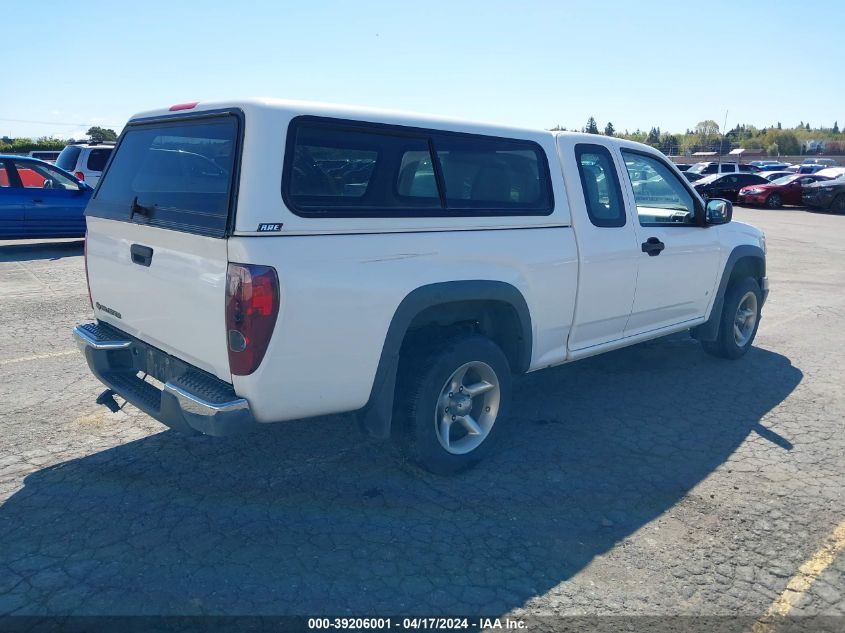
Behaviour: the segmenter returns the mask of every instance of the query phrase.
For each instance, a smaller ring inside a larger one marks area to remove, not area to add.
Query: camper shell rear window
[[[95,194],[86,210],[86,215],[131,222],[214,237],[224,237],[231,231],[241,144],[242,118],[238,112],[225,112],[188,116],[173,116],[156,120],[131,122],[120,140]]]
[[[299,216],[332,218],[353,217],[433,217],[549,215],[553,209],[553,197],[547,157],[538,143],[526,140],[301,115],[289,124],[281,192],[288,208]]]

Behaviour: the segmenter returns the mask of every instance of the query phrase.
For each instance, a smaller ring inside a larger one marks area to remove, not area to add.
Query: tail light
[[[225,312],[226,316],[227,343],[230,372],[235,375],[249,375],[257,369],[263,359],[271,338],[279,310],[279,286],[277,274],[274,268],[266,266],[231,263],[228,266]]]
[[[84,181],[85,177],[84,173],[80,171],[76,171],[75,173],[74,171],[74,176],[80,181]]]
[[[93,310],[93,303],[90,285],[90,281],[89,277],[87,261],[87,230],[84,237],[84,266],[86,278],[86,284],[88,289],[88,293],[89,303]]]
[[[198,105],[198,102],[188,102],[184,103],[177,104],[170,106],[169,111],[178,111],[192,109]]]

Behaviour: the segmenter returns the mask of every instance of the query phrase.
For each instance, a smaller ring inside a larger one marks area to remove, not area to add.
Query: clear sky
[[[3,3],[2,50],[6,71],[0,85],[0,136],[78,135],[92,124],[119,129],[134,112],[185,101],[267,96],[378,106],[523,126],[580,128],[592,114],[602,128],[609,119],[618,130],[657,127],[665,131],[680,132],[706,118],[722,123],[728,109],[728,128],[738,123],[795,125],[801,120],[816,125],[845,127],[845,2],[841,0],[706,0],[582,0],[574,2],[397,0],[197,1],[39,1]]]

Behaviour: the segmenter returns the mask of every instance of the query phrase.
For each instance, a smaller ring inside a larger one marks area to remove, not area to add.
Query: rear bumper
[[[251,412],[248,401],[234,394],[232,386],[111,326],[100,322],[78,325],[73,331],[74,337],[94,375],[117,394],[144,412],[171,428],[185,432],[197,432],[217,436],[231,435],[249,430],[257,424]],[[138,376],[141,371],[163,383],[162,389]]]

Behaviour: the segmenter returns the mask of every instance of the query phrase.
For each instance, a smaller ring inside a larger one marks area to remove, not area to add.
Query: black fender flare
[[[375,438],[386,439],[390,434],[396,378],[401,348],[406,334],[415,317],[424,310],[439,305],[469,301],[497,301],[507,304],[515,310],[521,329],[521,342],[519,360],[512,369],[516,373],[527,372],[531,362],[533,341],[530,311],[523,295],[515,286],[505,282],[490,280],[462,280],[430,284],[416,288],[403,299],[397,308],[389,325],[367,404],[357,412],[358,419],[364,431]]]
[[[708,321],[693,329],[693,335],[696,339],[706,341],[713,341],[717,339],[726,290],[734,270],[739,261],[746,258],[751,258],[759,260],[762,270],[762,277],[766,276],[766,258],[762,248],[752,245],[739,245],[732,250],[724,267]]]

